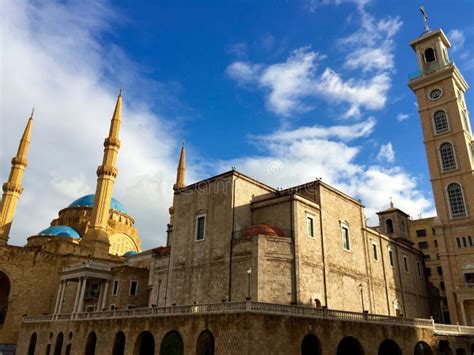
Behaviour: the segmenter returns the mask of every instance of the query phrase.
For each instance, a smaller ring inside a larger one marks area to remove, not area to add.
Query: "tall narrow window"
[[[451,183],[447,188],[447,193],[452,217],[461,217],[466,216],[466,210],[462,190],[460,185],[456,183]]]
[[[407,272],[409,271],[408,266],[408,260],[407,256],[403,255],[403,261],[404,267],[404,271]]]
[[[134,280],[133,280],[129,282],[131,283],[130,284],[129,295],[131,296],[135,296],[137,295],[138,285],[138,281]]]
[[[449,126],[447,117],[446,112],[442,110],[439,110],[434,113],[433,118],[434,125],[435,131],[437,134],[449,131]]]
[[[205,219],[206,219],[205,215],[201,215],[196,217],[196,241],[200,241],[205,239]]]
[[[417,262],[417,268],[418,276],[420,277],[422,276],[421,271],[421,266],[419,262]]]
[[[387,233],[393,233],[394,231],[393,227],[393,223],[391,219],[387,219],[386,222],[386,227]]]
[[[466,237],[463,236],[462,239],[464,248],[465,247],[467,247],[467,242]]]
[[[457,244],[457,248],[461,248],[461,242],[459,237],[457,237],[456,240]]]
[[[388,252],[389,254],[389,256],[390,266],[394,266],[393,256],[393,252],[390,248]]]
[[[113,283],[112,291],[112,295],[116,295],[118,294],[119,286],[119,280],[114,280]]]
[[[310,237],[314,237],[314,220],[313,216],[307,215],[307,235]]]
[[[468,236],[469,246],[472,247],[473,245],[472,237],[470,236]]]
[[[375,261],[378,261],[377,246],[375,242],[372,242],[372,247],[373,257]]]
[[[447,171],[452,170],[456,168],[456,163],[454,153],[453,145],[450,143],[442,143],[439,148],[441,161],[442,165],[442,169],[443,171]]]
[[[349,229],[347,225],[342,225],[341,228],[342,237],[343,249],[349,251],[350,249],[350,242]]]

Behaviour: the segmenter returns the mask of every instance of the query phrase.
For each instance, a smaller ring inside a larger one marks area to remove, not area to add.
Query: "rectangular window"
[[[430,255],[428,254],[423,254],[423,258],[426,260],[429,260],[430,259]]]
[[[112,295],[114,295],[114,296],[118,294],[119,286],[119,280],[114,280],[113,283],[112,291]]]
[[[417,237],[424,237],[428,234],[426,234],[426,230],[424,229],[419,229],[421,230],[416,230],[416,233]]]
[[[432,268],[428,267],[426,269],[425,267],[425,272],[427,276],[431,276],[431,269]]]
[[[308,215],[307,216],[307,235],[310,237],[314,237],[314,218],[312,216]]]
[[[434,240],[434,244],[437,249],[438,247],[438,240]]]
[[[403,261],[404,267],[404,271],[408,273],[409,272],[408,265],[408,260],[407,256],[403,255]]]
[[[372,245],[373,257],[375,261],[378,261],[377,246],[375,242],[372,242]]]
[[[443,275],[443,271],[441,266],[438,266],[437,269],[438,276],[439,274],[440,276]]]
[[[390,266],[394,266],[393,255],[392,249],[391,251],[389,248],[389,256]]]
[[[341,228],[342,237],[343,249],[349,251],[350,249],[350,241],[349,230],[347,226],[343,225]]]
[[[138,281],[132,280],[131,282],[130,280],[130,284],[129,295],[132,296],[136,296],[137,294],[138,285]]]
[[[444,291],[445,289],[445,284],[442,280],[440,283],[440,289]]]
[[[421,266],[419,262],[417,262],[417,268],[418,276],[421,277],[422,275],[421,270]]]
[[[426,241],[422,241],[424,242],[418,242],[418,248],[421,249],[428,249],[428,242]]]
[[[200,241],[205,239],[205,221],[206,217],[205,215],[201,215],[196,217],[196,241]]]

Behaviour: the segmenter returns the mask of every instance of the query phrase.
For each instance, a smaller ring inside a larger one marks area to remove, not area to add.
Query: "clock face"
[[[428,97],[432,100],[436,100],[442,96],[442,90],[438,88],[431,90]]]

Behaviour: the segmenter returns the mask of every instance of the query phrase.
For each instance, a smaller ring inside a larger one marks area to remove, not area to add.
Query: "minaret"
[[[84,244],[93,247],[95,254],[107,255],[110,245],[107,233],[107,228],[109,217],[110,205],[112,197],[114,184],[118,171],[116,167],[116,160],[120,146],[119,133],[121,121],[122,93],[120,89],[111,123],[108,137],[104,140],[104,152],[102,165],[98,167],[97,172],[98,177],[94,202],[89,228],[83,239]]]
[[[437,215],[436,222],[433,227],[438,239],[440,260],[445,283],[446,293],[451,322],[467,325],[469,320],[474,319],[474,311],[471,306],[474,302],[474,276],[473,262],[474,258],[474,244],[468,243],[474,236],[474,144],[468,112],[464,97],[468,85],[457,67],[449,58],[448,51],[451,45],[442,29],[430,30],[427,25],[427,17],[424,11],[425,31],[416,39],[410,43],[417,56],[419,71],[410,77],[408,85],[416,95],[430,174]]]
[[[173,186],[173,190],[176,191],[180,189],[185,187],[185,147],[183,142],[181,149],[179,161],[177,171],[176,183]],[[173,200],[173,206],[169,208],[170,219],[169,228],[171,229],[174,222],[174,198]]]
[[[20,142],[16,156],[11,161],[12,164],[10,174],[7,182],[3,184],[3,194],[0,206],[0,245],[5,245],[7,243],[12,222],[20,195],[23,192],[22,181],[25,169],[27,166],[27,156],[29,148],[31,135],[33,116],[33,111],[32,111]]]

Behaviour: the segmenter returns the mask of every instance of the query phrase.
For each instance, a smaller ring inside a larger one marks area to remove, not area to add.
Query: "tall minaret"
[[[22,181],[25,169],[27,166],[27,156],[29,148],[31,135],[33,116],[33,111],[32,111],[20,142],[16,156],[11,161],[12,164],[10,174],[7,182],[3,184],[3,194],[0,206],[0,245],[4,245],[7,244],[9,233],[19,197],[23,190]]]
[[[92,247],[96,254],[107,255],[110,245],[107,233],[107,228],[109,217],[110,206],[112,197],[114,184],[118,171],[116,167],[116,161],[118,153],[120,147],[119,132],[121,122],[122,90],[120,90],[111,122],[108,136],[104,142],[104,152],[102,165],[98,167],[97,172],[98,177],[94,202],[89,228],[83,239],[84,244]]]
[[[419,72],[411,77],[408,84],[417,96],[418,105],[436,209],[438,217],[433,227],[438,238],[439,254],[445,286],[451,322],[466,325],[474,320],[474,288],[470,287],[474,284],[474,144],[468,112],[464,97],[468,85],[458,69],[448,56],[449,42],[442,29],[429,30],[426,22],[427,18],[424,10],[425,31],[416,39],[410,43],[417,56]]]
[[[180,189],[185,187],[185,147],[183,142],[181,149],[179,161],[177,171],[176,183],[173,186],[173,190],[176,191]],[[173,201],[173,206],[169,208],[170,220],[169,226],[171,229],[174,222],[174,198]]]

